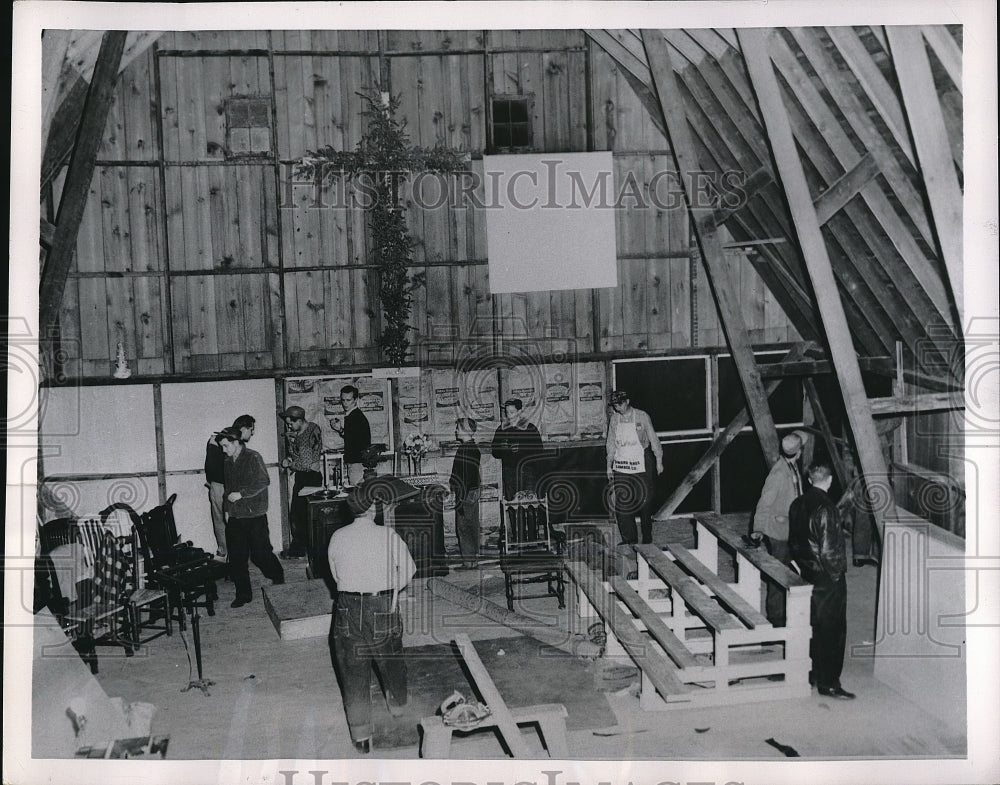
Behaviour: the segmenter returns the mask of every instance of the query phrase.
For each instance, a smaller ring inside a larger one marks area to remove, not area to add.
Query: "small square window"
[[[232,96],[226,103],[227,137],[226,158],[271,155],[270,99],[265,96]]]
[[[522,95],[493,96],[491,103],[491,140],[493,149],[499,151],[530,150],[534,144],[531,122],[531,105],[534,97],[530,95]]]

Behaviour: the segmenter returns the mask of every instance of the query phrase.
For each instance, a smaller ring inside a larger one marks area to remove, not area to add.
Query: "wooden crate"
[[[577,586],[575,602],[579,616],[600,616],[608,628],[607,657],[631,658],[641,671],[640,706],[645,710],[664,710],[809,696],[810,585],[763,550],[747,549],[739,538],[722,527],[717,515],[701,515],[696,517],[697,546],[691,550],[671,543],[664,551],[654,545],[635,546],[638,562],[638,577],[634,581],[615,576],[606,581],[580,561],[566,565]],[[762,574],[784,589],[786,596],[786,627],[772,627],[763,614]],[[718,546],[735,557],[737,582],[729,584],[718,576]]]

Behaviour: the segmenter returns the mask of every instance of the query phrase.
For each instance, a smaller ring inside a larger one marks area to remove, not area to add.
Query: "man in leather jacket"
[[[845,540],[838,509],[828,494],[833,479],[830,465],[816,461],[809,467],[808,475],[811,486],[790,506],[790,550],[803,578],[813,584],[811,603],[811,623],[813,632],[810,647],[812,666],[811,679],[822,696],[851,700],[855,695],[843,689],[840,683],[846,642],[846,565]]]

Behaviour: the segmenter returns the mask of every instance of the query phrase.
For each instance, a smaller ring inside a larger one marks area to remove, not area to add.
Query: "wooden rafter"
[[[79,76],[54,114],[49,134],[44,146],[41,170],[40,188],[43,192],[54,179],[73,151],[90,86],[83,77]]]
[[[921,169],[936,232],[938,247],[947,270],[953,297],[961,319],[963,309],[963,257],[962,193],[951,156],[944,153],[950,149],[948,137],[923,38],[919,29],[907,26],[890,26],[886,30],[907,115],[908,123]]]
[[[869,256],[861,249],[847,248],[852,258],[873,291],[883,291],[883,302],[898,330],[905,335],[908,326],[914,335],[907,343],[913,351],[916,341],[926,337],[926,325],[946,319],[949,312],[947,300],[939,308],[929,300],[927,292],[938,279],[927,260],[915,245],[908,229],[902,223],[879,186],[874,183],[859,192],[865,205],[848,201],[843,211],[860,233],[860,237],[844,236],[841,241],[849,245],[861,240],[871,249],[871,265],[864,263]],[[771,40],[771,54],[775,65],[784,78],[809,122],[794,108],[789,109],[793,130],[803,150],[826,182],[836,181],[839,171],[849,171],[860,162],[862,157],[780,33],[776,31]],[[905,264],[893,263],[892,250],[885,241],[883,232],[906,236],[910,240]],[[876,275],[890,282],[898,295],[875,286]],[[919,281],[913,270],[921,270],[925,273]]]
[[[815,422],[826,444],[829,457],[838,482],[842,488],[846,488],[849,480],[846,467],[844,463],[838,442],[833,434],[814,383],[812,379],[806,378],[804,382],[804,386],[813,416]]]
[[[683,186],[689,212],[725,334],[739,375],[749,411],[765,458],[770,465],[779,455],[777,432],[768,405],[761,379],[725,260],[725,253],[712,218],[712,207],[701,206],[692,181],[686,174],[699,169],[682,97],[674,73],[666,41],[659,31],[642,30],[642,39],[652,77],[653,86],[661,107],[676,168]]]
[[[111,31],[104,33],[82,119],[78,138],[71,159],[58,209],[55,232],[42,274],[40,290],[40,329],[42,335],[49,335],[57,325],[66,281],[75,250],[78,233],[88,197],[97,154],[107,119],[126,36],[125,31]]]
[[[757,29],[741,29],[736,33],[767,130],[778,173],[783,184],[808,273],[817,296],[817,304],[829,347],[858,454],[862,477],[870,497],[887,496],[885,503],[875,509],[876,524],[881,538],[886,520],[895,511],[891,493],[882,494],[889,481],[889,473],[881,448],[844,311],[839,297],[829,295],[837,291],[831,263],[812,201],[802,164],[798,156],[790,122],[770,57],[768,32]]]

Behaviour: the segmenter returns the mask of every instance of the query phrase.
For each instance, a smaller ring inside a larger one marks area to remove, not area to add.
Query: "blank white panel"
[[[273,380],[255,380],[168,384],[162,385],[163,422],[166,471],[176,471],[203,468],[206,443],[212,433],[231,425],[239,415],[248,414],[256,419],[255,434],[250,443],[251,448],[260,453],[267,464],[278,461],[277,436],[277,410]]]
[[[153,477],[136,478],[136,477],[105,480],[72,480],[51,482],[46,485],[45,499],[53,499],[54,504],[48,507],[43,500],[45,521],[64,516],[67,508],[77,517],[85,517],[97,514],[111,504],[118,502],[126,503],[139,513],[158,505],[158,495],[157,479]]]
[[[178,531],[183,541],[192,541],[194,545],[214,554],[217,548],[213,530],[209,503],[208,492],[203,474],[183,474],[166,476],[167,495],[178,494],[174,504],[174,513]],[[281,519],[279,483],[281,479],[277,467],[270,467],[268,471],[270,482],[268,489],[269,495],[268,521],[271,543],[277,553],[281,548]]]
[[[492,294],[504,293],[608,287],[617,287],[614,178],[611,152],[484,156],[486,216],[490,290]]]
[[[123,385],[119,386],[88,386],[63,389],[47,389],[40,413],[40,438],[43,446],[59,453],[45,456],[44,467],[46,475],[156,472],[156,463],[153,389],[151,385]]]

